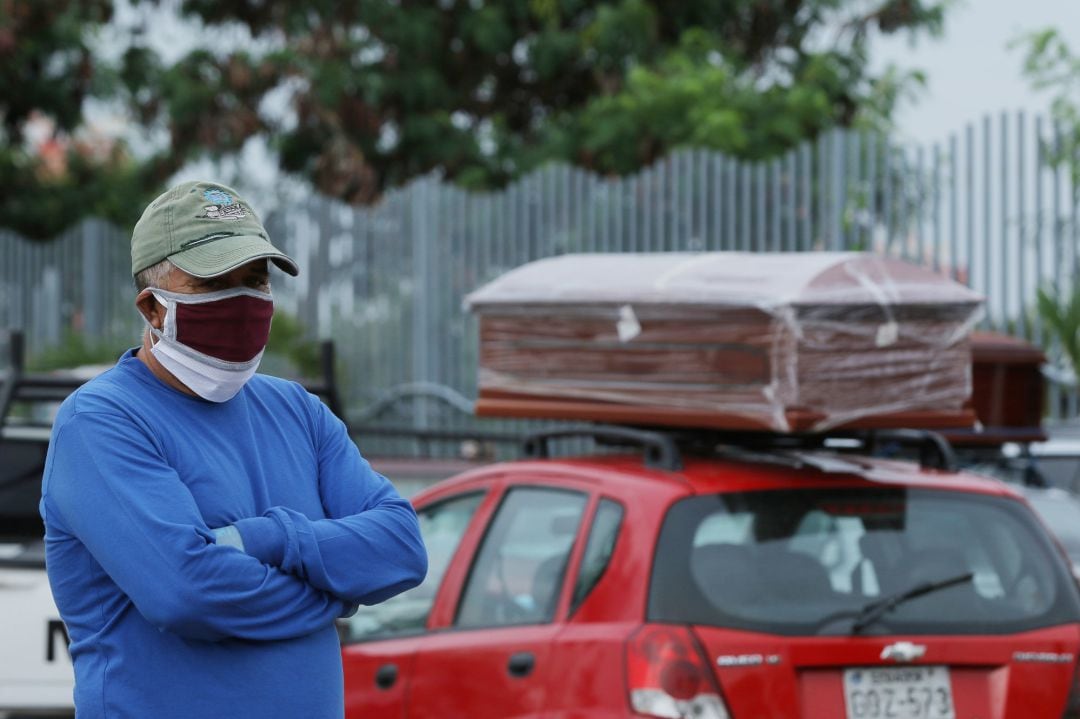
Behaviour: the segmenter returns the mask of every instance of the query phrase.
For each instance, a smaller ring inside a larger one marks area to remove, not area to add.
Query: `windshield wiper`
[[[867,604],[860,609],[851,627],[851,634],[855,635],[901,604],[918,597],[960,584],[970,582],[974,576],[973,571],[940,580],[923,582],[911,588]]]

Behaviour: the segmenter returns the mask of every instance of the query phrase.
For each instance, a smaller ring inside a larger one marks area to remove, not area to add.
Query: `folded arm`
[[[327,519],[310,519],[301,513],[282,507],[271,508],[263,516],[236,521],[246,552],[273,566],[277,566],[348,603],[374,604],[419,584],[427,572],[427,556],[420,534],[416,515],[410,503],[401,497],[388,480],[374,471],[362,457],[340,421],[312,396],[318,446],[320,494]]]
[[[111,414],[81,413],[71,416],[55,432],[43,485],[43,509],[47,518],[78,539],[147,620],[157,627],[189,638],[215,640],[231,637],[254,640],[276,640],[304,636],[330,625],[348,609],[343,601],[285,572],[280,571],[230,547],[217,545],[191,494],[148,437],[127,418]]]

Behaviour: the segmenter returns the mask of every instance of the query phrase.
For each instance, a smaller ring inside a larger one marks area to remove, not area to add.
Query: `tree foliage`
[[[82,216],[90,215],[128,221],[131,213],[124,198],[133,197],[136,203],[145,195],[147,186],[154,187],[178,167],[136,163],[123,145],[92,135],[84,125],[84,108],[89,99],[111,96],[113,87],[108,67],[103,67],[92,46],[93,32],[112,18],[112,0],[49,0],[45,2],[0,1],[0,226],[15,228],[34,238],[51,237]]]
[[[266,0],[184,0],[182,15],[200,24],[204,44],[171,64],[136,34],[121,58],[108,67],[85,53],[87,29],[108,19],[110,2],[80,3],[49,0],[34,5],[70,18],[74,24],[17,36],[14,44],[36,43],[39,32],[58,37],[35,50],[49,66],[49,51],[83,56],[89,82],[58,103],[32,101],[29,108],[56,118],[62,132],[76,127],[81,100],[93,91],[126,105],[134,122],[159,130],[167,139],[156,153],[135,163],[125,155],[93,170],[136,190],[151,187],[191,158],[228,156],[253,137],[266,137],[285,171],[308,179],[320,192],[357,204],[373,203],[385,189],[436,169],[452,180],[471,188],[497,187],[548,160],[566,161],[603,173],[628,173],[650,163],[677,146],[692,145],[719,149],[744,158],[763,158],[783,151],[829,127],[886,123],[898,96],[918,76],[869,72],[867,45],[874,33],[935,32],[941,29],[945,0],[703,0],[675,3],[658,0],[366,0],[362,2]],[[0,97],[8,148],[17,147],[27,111],[6,97]],[[47,79],[40,70],[4,80],[6,90]],[[0,159],[0,191],[15,180],[6,157]],[[45,234],[40,212],[21,221],[35,235]],[[252,40],[231,45],[218,39],[242,34]],[[7,202],[4,218],[20,217]],[[72,187],[94,187],[86,177]],[[8,64],[0,39],[0,62]]]
[[[1065,166],[1071,172],[1074,204],[1080,201],[1080,55],[1075,54],[1066,41],[1057,30],[1050,28],[1024,35],[1016,44],[1023,45],[1025,53],[1023,70],[1035,90],[1051,92],[1051,117],[1061,132],[1057,142],[1044,144],[1043,151],[1052,163]]]
[[[1048,331],[1048,340],[1056,340],[1058,344],[1055,355],[1056,364],[1063,365],[1069,381],[1074,384],[1080,379],[1080,293],[1074,289],[1070,291],[1052,285],[1037,289],[1037,310]]]
[[[1051,221],[1064,227],[1075,221],[1075,209],[1080,203],[1080,56],[1076,55],[1062,36],[1055,29],[1045,29],[1022,36],[1015,44],[1024,48],[1023,70],[1035,90],[1051,93],[1051,117],[1056,128],[1055,139],[1048,141],[1043,140],[1041,150],[1050,164],[1062,167],[1071,175],[1072,206],[1066,217],[1054,217]],[[1037,297],[1037,309],[1048,331],[1046,341],[1053,360],[1060,365],[1065,365],[1070,382],[1075,384],[1080,378],[1080,260],[1074,256],[1072,266],[1064,268],[1066,275],[1062,281],[1039,289]],[[1062,232],[1058,236],[1075,237],[1076,228],[1072,226],[1072,232]],[[1058,246],[1056,256],[1067,257],[1064,246]]]

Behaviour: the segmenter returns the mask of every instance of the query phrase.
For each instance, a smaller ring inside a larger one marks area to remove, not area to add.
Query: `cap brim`
[[[190,275],[201,278],[213,277],[226,273],[251,261],[264,258],[272,260],[281,270],[293,276],[298,275],[299,269],[295,261],[261,237],[255,236],[229,236],[185,250],[169,256],[174,265]]]

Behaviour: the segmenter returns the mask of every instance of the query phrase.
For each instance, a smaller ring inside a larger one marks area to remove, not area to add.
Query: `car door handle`
[[[508,671],[511,676],[518,677],[527,677],[532,671],[535,664],[535,658],[532,652],[519,652],[510,656],[508,663]]]
[[[375,683],[381,689],[385,690],[391,688],[394,684],[398,676],[398,669],[397,665],[391,663],[380,666],[375,673]]]

